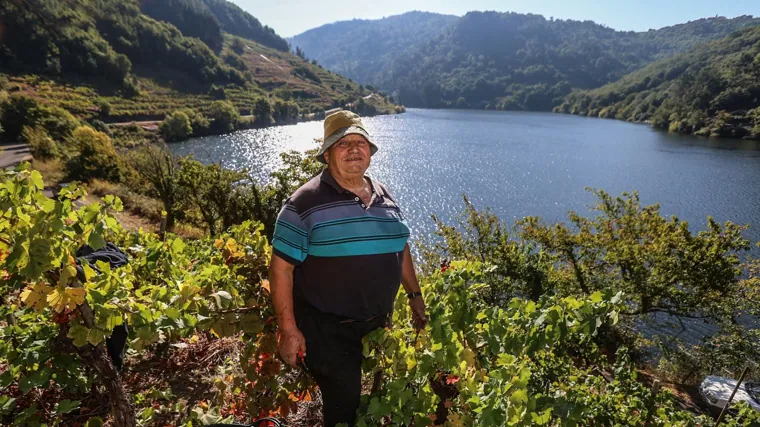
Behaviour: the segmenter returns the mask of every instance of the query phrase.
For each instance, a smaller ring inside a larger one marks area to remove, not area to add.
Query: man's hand
[[[298,357],[301,356],[306,357],[306,346],[304,337],[300,330],[295,327],[291,329],[280,330],[278,344],[278,349],[281,357],[286,364],[292,367],[298,367]]]
[[[414,327],[418,331],[424,328],[428,322],[428,319],[426,315],[426,308],[424,300],[422,296],[418,296],[408,301],[412,312],[412,320]]]

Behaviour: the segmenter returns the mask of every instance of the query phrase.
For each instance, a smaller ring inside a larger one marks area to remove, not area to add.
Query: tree
[[[159,131],[164,139],[169,142],[176,141],[181,141],[188,138],[192,135],[193,131],[190,120],[184,112],[180,111],[176,111],[167,117],[166,117],[159,127]]]
[[[178,214],[182,208],[183,190],[179,183],[179,169],[177,161],[169,150],[164,146],[147,145],[130,153],[128,158],[131,165],[152,187],[155,193],[162,202],[167,215],[167,227],[173,227]]]
[[[268,97],[260,97],[255,100],[253,108],[253,113],[255,117],[255,123],[258,125],[265,126],[270,124],[274,121],[273,114],[273,108]]]
[[[209,109],[208,116],[211,121],[211,128],[215,131],[221,133],[233,132],[237,127],[240,115],[238,110],[231,102],[218,100],[212,103]]]
[[[239,38],[234,38],[231,44],[231,49],[236,53],[239,55],[243,54],[245,49],[245,45],[241,39]]]
[[[69,179],[89,181],[95,178],[102,179],[117,183],[122,180],[122,172],[121,157],[116,153],[111,140],[106,134],[99,132],[88,126],[81,126],[74,130],[68,142],[78,153],[70,158],[66,165],[67,175]]]
[[[293,101],[286,101],[275,97],[274,102],[272,115],[276,123],[294,123],[298,121],[299,114],[300,110],[297,104]]]
[[[219,231],[220,222],[225,218],[234,207],[235,183],[246,177],[244,173],[234,171],[222,168],[219,164],[204,165],[191,157],[186,157],[179,160],[180,168],[177,177],[178,182],[187,198],[200,212],[211,236],[215,236]]]
[[[26,126],[22,129],[21,140],[28,145],[33,156],[37,159],[50,159],[58,157],[60,154],[56,143],[47,133],[43,127],[39,126],[33,128]]]

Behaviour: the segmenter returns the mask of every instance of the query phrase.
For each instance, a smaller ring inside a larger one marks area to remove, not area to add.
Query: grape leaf
[[[48,304],[47,296],[55,289],[42,281],[38,281],[31,287],[27,287],[21,294],[21,300],[25,305],[34,309],[35,311],[40,312],[49,305]]]

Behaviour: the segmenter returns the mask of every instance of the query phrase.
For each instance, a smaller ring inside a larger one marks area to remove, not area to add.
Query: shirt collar
[[[320,178],[322,182],[326,183],[334,189],[339,193],[347,193],[348,191],[339,185],[327,168],[322,171]],[[370,183],[373,192],[379,196],[383,196],[385,195],[381,187],[370,176],[365,174],[365,178],[367,178]]]

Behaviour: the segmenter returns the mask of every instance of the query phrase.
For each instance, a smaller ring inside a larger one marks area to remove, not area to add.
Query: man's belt
[[[381,317],[385,315],[376,315],[364,320],[358,320],[350,318],[345,318],[339,321],[340,324],[345,324],[359,322],[364,323],[369,322],[376,319]]]

